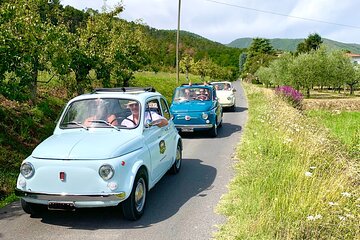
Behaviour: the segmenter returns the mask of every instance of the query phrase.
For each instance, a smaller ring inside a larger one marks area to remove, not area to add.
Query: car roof
[[[98,88],[100,89],[96,89],[91,93],[83,94],[72,99],[71,102],[74,101],[86,99],[99,98],[124,98],[138,101],[143,102],[150,97],[159,96],[163,96],[153,88]]]

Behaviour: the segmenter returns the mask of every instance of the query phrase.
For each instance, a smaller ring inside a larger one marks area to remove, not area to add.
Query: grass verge
[[[236,176],[230,184],[228,193],[221,200],[217,210],[228,217],[227,223],[221,226],[215,235],[215,239],[355,239],[360,236],[359,223],[359,169],[358,162],[349,156],[343,147],[330,139],[329,134],[317,121],[310,118],[288,105],[275,96],[271,90],[257,88],[252,85],[244,84],[249,104],[249,118],[239,146],[237,152],[238,160],[235,165]]]
[[[307,111],[307,115],[311,117],[316,118],[323,123],[325,127],[329,129],[331,135],[342,143],[350,154],[360,162],[360,111],[356,111],[352,112],[335,110],[332,111],[328,110],[311,110]]]

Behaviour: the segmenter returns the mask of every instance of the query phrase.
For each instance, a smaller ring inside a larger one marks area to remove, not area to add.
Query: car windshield
[[[230,83],[226,83],[220,82],[218,83],[212,83],[212,84],[215,88],[217,90],[231,90],[231,85]]]
[[[128,99],[110,98],[97,98],[95,99],[86,99],[73,102],[66,110],[65,114],[60,123],[60,128],[65,129],[82,128],[87,130],[90,128],[112,128],[119,130],[122,128],[136,128],[138,125],[140,117],[140,103],[136,101]]]
[[[174,100],[175,102],[190,101],[208,101],[212,99],[211,90],[210,92],[209,88],[195,87],[187,87],[185,88],[180,88],[176,89],[174,96]]]

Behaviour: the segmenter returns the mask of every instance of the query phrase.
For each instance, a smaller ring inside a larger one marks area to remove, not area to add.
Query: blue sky
[[[353,0],[253,0],[181,0],[181,19],[180,23],[181,29],[197,34],[214,41],[226,44],[238,38],[245,37],[278,38],[306,38],[309,34],[318,33],[321,37],[347,43],[360,43],[360,20],[359,15],[360,1]],[[178,0],[105,0],[61,0],[62,5],[70,5],[78,9],[91,8],[101,10],[105,2],[108,9],[122,2],[126,9],[118,17],[131,21],[140,20],[148,26],[159,29],[177,29]]]

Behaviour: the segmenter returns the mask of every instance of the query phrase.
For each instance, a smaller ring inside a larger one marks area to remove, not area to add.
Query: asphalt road
[[[217,229],[216,225],[225,222],[225,217],[217,214],[214,211],[222,195],[227,192],[227,185],[233,176],[232,159],[247,117],[247,105],[243,91],[238,82],[236,82],[237,107],[235,112],[224,111],[223,127],[219,129],[217,138],[211,138],[204,134],[188,134],[183,136],[184,146],[182,168],[178,175],[167,175],[149,192],[145,213],[139,221],[131,222],[123,219],[121,211],[117,208],[82,209],[73,212],[51,211],[38,218],[33,218],[23,212],[18,202],[11,204],[0,210],[0,239],[28,239],[44,240],[59,239],[63,240],[68,239],[74,240],[79,239],[122,239],[133,240],[142,239],[160,240],[211,239],[212,235]]]

